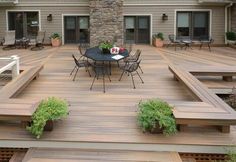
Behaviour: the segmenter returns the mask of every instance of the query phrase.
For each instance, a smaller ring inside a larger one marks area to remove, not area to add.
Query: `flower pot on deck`
[[[59,47],[61,44],[61,39],[57,38],[53,39],[52,37],[51,39],[51,43],[53,47]]]
[[[153,40],[153,45],[156,47],[160,48],[164,46],[164,44],[163,40],[162,40],[158,38],[154,39]]]
[[[52,131],[53,129],[53,121],[52,120],[48,120],[46,123],[46,125],[44,127],[44,131]]]

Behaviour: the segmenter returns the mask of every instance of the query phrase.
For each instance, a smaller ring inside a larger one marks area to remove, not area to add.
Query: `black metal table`
[[[123,53],[120,53],[118,54],[124,57],[117,59],[114,58],[115,55],[116,57],[116,55],[108,53],[109,54],[103,54],[101,50],[97,47],[92,47],[94,48],[90,48],[86,50],[85,55],[87,57],[95,61],[108,62],[119,61],[129,56],[127,49],[126,51],[125,49]]]

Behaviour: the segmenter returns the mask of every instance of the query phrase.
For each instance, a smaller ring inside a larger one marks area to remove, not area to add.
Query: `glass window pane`
[[[88,17],[80,17],[79,24],[80,22],[80,29],[88,29],[89,27],[89,22]]]
[[[27,15],[27,36],[30,37],[37,36],[38,28],[39,30],[39,25],[38,12],[28,12],[26,13]]]
[[[69,30],[71,29],[72,30],[76,28],[76,24],[75,17],[67,17],[66,20],[66,29]]]
[[[189,27],[189,23],[190,25],[189,20],[189,13],[178,13],[177,23],[178,21],[177,27]]]
[[[196,39],[209,39],[209,12],[194,12],[193,15],[193,38]]]
[[[139,21],[138,26],[139,24],[139,29],[147,29],[148,27],[148,19],[146,18],[141,18],[143,17],[139,18],[138,23]]]
[[[194,13],[194,27],[206,27],[206,13]]]
[[[135,24],[135,20],[134,17],[126,17],[125,20],[125,28],[128,29],[134,29]]]

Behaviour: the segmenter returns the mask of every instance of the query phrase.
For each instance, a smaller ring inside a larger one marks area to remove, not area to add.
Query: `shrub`
[[[176,123],[172,113],[172,107],[169,106],[168,103],[158,99],[151,99],[146,101],[142,101],[139,103],[138,122],[139,124],[142,128],[145,133],[147,131],[152,132],[157,126],[162,129],[163,129],[163,134],[166,135],[171,135],[176,133],[177,131],[176,127]]]
[[[100,44],[99,47],[101,49],[105,49],[109,50],[114,46],[110,43],[108,42],[104,42]]]
[[[155,39],[161,39],[163,42],[164,38],[164,34],[160,32],[161,33],[154,34],[152,38]]]
[[[226,35],[227,40],[235,41],[236,39],[236,33],[234,32],[227,32]]]
[[[50,37],[50,38],[55,39],[60,39],[61,37],[59,33],[53,33]]]
[[[50,120],[55,120],[63,118],[67,116],[68,114],[68,105],[65,101],[58,98],[52,97],[47,98],[49,99],[42,100],[37,109],[34,113],[32,117],[32,122],[30,126],[26,128],[26,129],[38,138],[40,138],[43,133],[44,127],[45,126],[47,121]]]
[[[230,159],[226,161],[228,162],[236,162],[236,152],[234,151],[229,151],[227,155],[227,158]]]

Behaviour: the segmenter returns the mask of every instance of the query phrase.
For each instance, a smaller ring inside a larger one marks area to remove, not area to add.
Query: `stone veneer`
[[[90,45],[92,46],[96,46],[101,42],[107,41],[112,42],[114,42],[117,46],[122,45],[123,41],[123,0],[90,0]]]
[[[232,9],[232,31],[235,31],[236,33],[236,5],[235,3]]]

